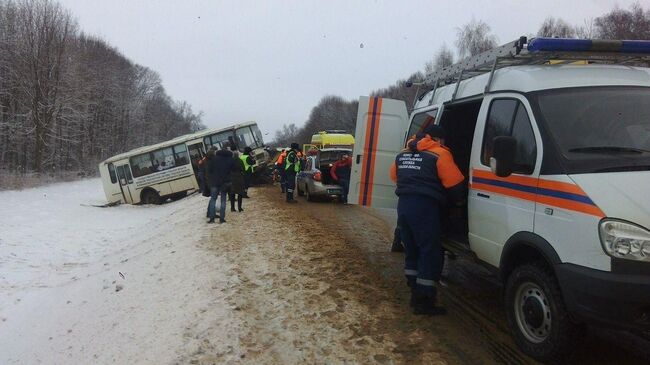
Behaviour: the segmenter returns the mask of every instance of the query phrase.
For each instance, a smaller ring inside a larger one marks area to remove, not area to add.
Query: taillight
[[[313,179],[316,181],[321,181],[322,179],[322,175],[320,171],[318,171],[314,174]]]

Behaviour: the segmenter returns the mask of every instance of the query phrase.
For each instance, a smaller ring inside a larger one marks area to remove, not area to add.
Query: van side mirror
[[[490,158],[490,166],[493,173],[499,177],[507,177],[511,175],[514,169],[516,153],[517,142],[515,138],[508,136],[500,136],[493,139],[493,157]]]

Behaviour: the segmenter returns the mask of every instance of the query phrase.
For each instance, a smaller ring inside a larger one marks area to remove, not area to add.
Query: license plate
[[[338,189],[328,189],[327,192],[328,195],[338,195],[342,193],[342,191]]]

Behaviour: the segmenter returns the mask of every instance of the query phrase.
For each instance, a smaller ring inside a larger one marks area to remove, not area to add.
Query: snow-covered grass
[[[200,325],[200,315],[221,318],[224,326],[228,326],[228,306],[211,292],[225,279],[212,269],[224,265],[223,259],[213,255],[207,255],[196,244],[206,232],[203,217],[206,200],[194,195],[180,201],[159,206],[136,206],[128,205],[106,208],[90,206],[102,202],[104,195],[98,178],[68,183],[61,183],[26,190],[0,192],[0,363],[153,363],[170,362],[187,352],[188,328]],[[209,271],[212,275],[200,275]]]

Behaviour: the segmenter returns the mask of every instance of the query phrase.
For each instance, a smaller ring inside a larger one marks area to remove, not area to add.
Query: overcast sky
[[[385,87],[421,69],[444,42],[454,50],[455,28],[475,18],[487,22],[501,44],[536,31],[547,16],[560,17],[572,24],[581,24],[610,10],[616,4],[626,9],[635,1],[577,0],[511,1],[500,0],[402,1],[304,0],[290,1],[124,0],[60,0],[62,4],[73,12],[84,32],[100,36],[130,59],[160,73],[167,92],[175,99],[188,101],[196,111],[204,111],[203,123],[210,127],[219,127],[242,121],[255,120],[270,141],[276,130],[286,123],[304,124],[312,107],[326,94],[336,94],[348,99],[355,99],[375,89]]]

